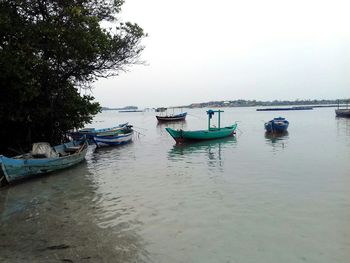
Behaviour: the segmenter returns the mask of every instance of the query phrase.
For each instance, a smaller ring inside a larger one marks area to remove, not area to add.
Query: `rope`
[[[146,135],[134,129],[133,129],[136,134],[146,136]]]

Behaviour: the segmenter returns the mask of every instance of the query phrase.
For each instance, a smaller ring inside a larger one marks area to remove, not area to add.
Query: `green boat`
[[[186,141],[193,141],[210,140],[222,138],[234,135],[237,127],[237,123],[234,124],[230,126],[224,127],[222,128],[220,125],[220,113],[225,111],[218,110],[216,111],[210,110],[207,111],[208,117],[208,130],[185,131],[181,129],[179,130],[175,130],[170,128],[166,128],[167,132],[172,136],[177,143],[182,143]],[[214,113],[218,113],[218,127],[211,127],[210,121]]]

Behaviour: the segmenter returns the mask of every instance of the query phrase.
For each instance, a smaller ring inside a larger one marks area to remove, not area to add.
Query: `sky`
[[[128,67],[128,71],[108,79],[99,79],[94,84],[93,95],[104,107],[121,107],[134,104],[140,108],[151,107],[187,105],[193,103],[221,100],[234,100],[238,99],[257,100],[331,99],[350,98],[350,1],[332,0],[215,0],[125,0],[120,16],[123,20],[137,23],[149,35],[141,42],[146,47],[140,58],[148,65],[135,65]]]

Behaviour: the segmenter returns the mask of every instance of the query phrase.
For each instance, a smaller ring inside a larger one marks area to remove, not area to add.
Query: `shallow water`
[[[258,112],[253,108],[227,108],[221,117],[223,126],[237,121],[239,129],[235,137],[220,140],[177,146],[164,129],[168,125],[173,128],[194,129],[206,128],[207,120],[204,109],[188,110],[187,122],[158,125],[153,112],[131,113],[119,113],[115,111],[106,111],[95,117],[92,126],[103,128],[127,121],[132,124],[138,132],[131,143],[120,147],[97,149],[91,146],[85,161],[74,168],[20,183],[0,190],[0,261],[15,262],[29,261],[46,262],[68,261],[81,262],[300,262],[349,262],[350,251],[350,119],[335,118],[334,108],[321,108],[310,111]],[[291,122],[287,133],[282,136],[271,136],[264,133],[263,122],[282,115]]]

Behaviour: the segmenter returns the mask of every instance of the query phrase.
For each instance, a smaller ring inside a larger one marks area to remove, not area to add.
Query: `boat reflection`
[[[182,120],[180,121],[163,122],[157,122],[157,128],[161,128],[163,129],[167,127],[169,127],[175,129],[182,129],[187,127],[187,125],[186,120]]]
[[[265,136],[266,142],[267,144],[272,146],[274,151],[276,151],[280,148],[284,149],[287,145],[287,142],[289,138],[289,134],[288,131],[284,131],[286,132],[279,133],[265,132]]]
[[[187,143],[181,144],[175,144],[168,154],[168,159],[172,161],[181,161],[185,160],[186,162],[197,161],[194,159],[204,159],[200,156],[205,156],[208,161],[208,167],[215,167],[222,166],[223,158],[223,153],[225,149],[235,147],[237,142],[236,137],[232,136],[233,137],[222,138],[224,139],[211,140],[196,142]]]
[[[100,153],[101,155],[105,154],[109,154],[115,152],[117,152],[116,153],[124,150],[131,146],[134,143],[131,139],[131,141],[121,144],[112,146],[100,147],[95,147],[94,149],[94,153]],[[93,159],[96,157],[92,157]]]
[[[350,136],[350,119],[348,118],[341,118],[337,117],[335,118],[337,123],[336,122],[337,128],[337,136],[340,137],[344,135],[349,136]]]

